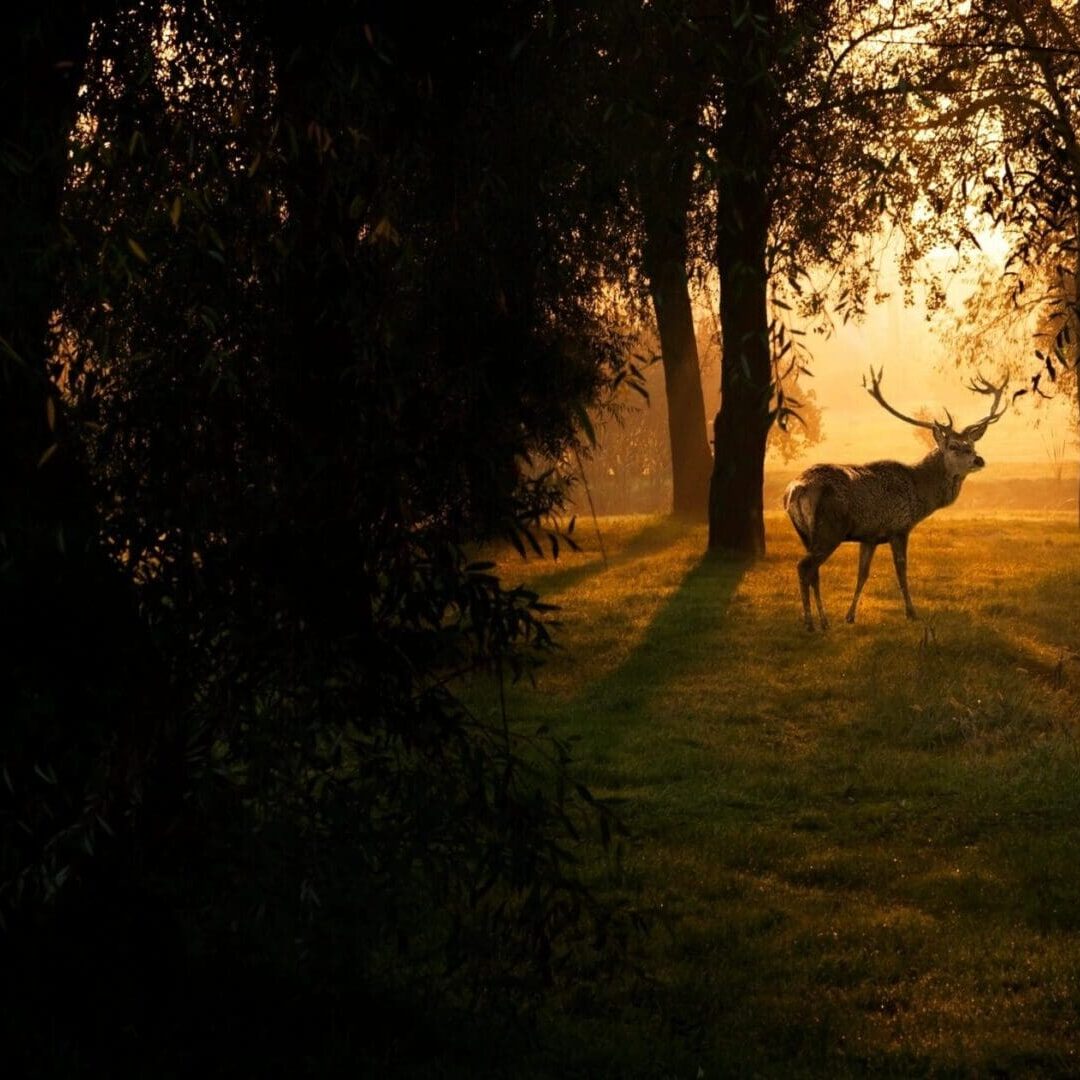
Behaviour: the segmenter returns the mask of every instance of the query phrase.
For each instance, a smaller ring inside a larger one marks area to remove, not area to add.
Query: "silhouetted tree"
[[[1022,393],[1045,394],[1054,387],[1076,395],[1080,414],[1080,380],[1076,380],[1078,335],[1077,290],[1080,242],[1080,63],[1080,15],[1075,4],[1042,0],[1024,4],[1009,0],[998,4],[976,2],[962,8],[941,4],[934,25],[935,52],[923,65],[934,73],[935,106],[926,134],[911,147],[918,182],[936,211],[933,220],[921,223],[914,251],[930,242],[948,241],[958,249],[977,242],[971,229],[973,207],[978,207],[984,221],[1009,243],[999,297],[1010,320],[1029,319],[1037,344],[1037,365]],[[993,129],[993,140],[982,136]]]
[[[2,265],[13,282],[18,257],[56,255],[21,284],[37,305],[0,308],[12,380],[33,360],[7,453],[32,483],[5,506],[7,620],[21,632],[38,683],[7,666],[10,699],[25,707],[24,743],[4,732],[17,802],[4,821],[4,910],[49,930],[54,894],[79,896],[92,875],[118,882],[107,927],[87,944],[101,961],[125,935],[125,916],[156,909],[185,962],[158,941],[162,978],[215,953],[270,978],[343,979],[357,993],[469,983],[480,997],[539,989],[576,956],[595,963],[619,921],[572,877],[568,852],[588,803],[566,784],[564,744],[513,735],[505,717],[474,717],[453,692],[456,677],[474,669],[513,678],[549,640],[543,606],[532,592],[506,589],[465,546],[487,536],[530,542],[563,490],[528,464],[568,448],[585,407],[621,368],[621,338],[597,313],[592,267],[564,259],[559,245],[571,129],[555,109],[545,59],[563,25],[544,26],[534,5],[432,16],[427,35],[381,4],[316,4],[299,36],[294,12],[224,1],[57,12],[74,52],[49,43],[37,82],[16,64],[13,94],[27,124],[4,144],[27,150],[3,163],[12,205],[28,207]],[[125,1000],[96,1041],[129,1024],[142,1051],[153,1053],[169,1023],[130,980]],[[113,859],[72,861],[65,844],[116,836]],[[21,799],[63,834],[22,839]],[[82,831],[78,833],[23,783],[35,771]],[[42,717],[44,677],[59,662],[62,709]],[[70,743],[72,773],[25,740],[47,730],[49,747]],[[72,77],[52,112],[39,112],[36,99],[59,71]],[[77,482],[52,502],[38,494],[68,459]],[[115,582],[120,602],[93,607],[101,582]],[[230,993],[211,978],[201,1008]],[[94,720],[59,728],[90,701]],[[20,41],[35,64],[36,23]],[[193,1038],[182,1049],[190,1061],[209,1048]]]
[[[709,45],[680,0],[669,3],[607,5],[601,16],[601,54],[609,61],[609,82],[601,96],[606,118],[602,126],[629,194],[630,214],[638,221],[637,266],[627,269],[644,277],[656,322],[663,368],[672,479],[672,509],[678,514],[693,518],[705,517],[712,458],[708,443],[690,284],[691,273],[708,263],[703,236],[701,205],[709,195],[701,171],[703,113],[713,75]]]
[[[778,392],[777,364],[784,346],[775,315],[777,304],[799,303],[805,315],[820,315],[829,296],[848,313],[859,310],[869,282],[869,260],[861,254],[863,238],[877,230],[880,212],[890,200],[910,197],[892,161],[873,152],[870,143],[882,112],[904,110],[908,93],[874,57],[865,60],[860,46],[897,24],[898,13],[873,4],[831,4],[746,0],[727,9],[712,11],[703,20],[715,48],[716,83],[709,114],[713,119],[708,155],[716,199],[717,220],[715,262],[720,282],[720,316],[724,353],[721,380],[721,406],[714,423],[714,467],[710,492],[709,546],[750,557],[764,552],[761,486],[768,428],[789,408]],[[823,264],[836,274],[831,290],[813,287],[812,271]]]

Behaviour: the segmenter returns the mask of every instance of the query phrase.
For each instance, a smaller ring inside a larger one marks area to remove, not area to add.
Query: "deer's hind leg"
[[[873,543],[861,542],[860,547],[858,573],[854,595],[846,617],[847,623],[855,623],[856,611],[860,596],[869,574],[871,562],[877,545]]]
[[[799,561],[797,566],[804,620],[807,629],[811,632],[815,629],[810,606],[810,588],[816,569],[813,562],[813,556],[808,555]]]
[[[819,568],[831,555],[838,545],[838,541],[826,547],[819,544],[815,545],[813,550],[798,563],[798,572],[803,606],[804,620],[807,629],[811,631],[815,629],[810,608],[810,589],[813,591],[822,631],[827,629],[829,624],[823,608],[820,592],[820,581]]]

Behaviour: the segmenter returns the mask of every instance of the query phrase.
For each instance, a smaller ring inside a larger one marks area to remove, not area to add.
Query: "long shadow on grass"
[[[698,669],[715,654],[725,625],[724,614],[749,566],[747,562],[707,552],[686,574],[677,588],[655,615],[644,635],[619,666],[582,688],[576,699],[577,706],[625,711],[635,708],[644,700],[660,693],[688,671]]]
[[[675,518],[668,517],[647,525],[633,535],[617,553],[608,558],[606,564],[599,552],[594,553],[595,557],[590,561],[549,572],[533,578],[529,585],[542,596],[567,590],[606,570],[637,561],[670,545],[686,531],[686,525]]]
[[[960,1019],[936,999],[934,986],[988,984],[989,1007],[1012,1016],[1010,958],[1022,954],[1029,933],[1053,940],[1067,958],[1080,922],[1073,899],[1080,891],[1080,869],[1075,858],[1080,810],[1073,743],[1057,730],[1066,708],[1049,672],[1033,670],[1002,628],[959,611],[936,621],[936,634],[885,616],[872,633],[840,624],[827,635],[808,636],[785,658],[796,675],[804,658],[845,664],[844,694],[854,701],[848,722],[790,768],[798,788],[757,821],[752,859],[727,843],[745,819],[718,816],[707,853],[722,869],[709,894],[690,899],[699,921],[681,925],[666,961],[674,976],[656,983],[648,1010],[664,1022],[672,1040],[714,1075],[962,1075],[966,1072],[1069,1076],[1053,1042],[1036,1026],[1073,1023],[1077,1011],[1058,996],[1068,960],[1024,969],[1016,984],[1033,1016],[1024,1037],[1047,1042],[993,1044],[975,1051],[964,1069],[932,1045],[937,1024],[956,1024],[958,1036],[978,1037],[980,1014]],[[662,749],[642,755],[640,740],[657,715],[648,705],[732,647],[726,615],[746,567],[707,556],[691,568],[620,665],[582,688],[574,704],[603,718],[588,735],[590,781],[638,801],[637,786],[650,789],[628,816],[637,835],[671,848],[669,881],[649,869],[647,886],[671,895],[696,889],[693,857],[680,852],[683,808],[663,785],[687,766]],[[910,1035],[859,1048],[868,1012],[910,1006]],[[863,778],[846,792],[825,772],[830,758],[849,759]],[[793,686],[790,702],[774,701],[773,710],[798,720],[806,688]],[[837,933],[832,920],[849,908],[864,914],[853,930]],[[618,751],[637,737],[632,775]],[[792,828],[808,816],[826,828]],[[910,911],[912,922],[885,923]]]

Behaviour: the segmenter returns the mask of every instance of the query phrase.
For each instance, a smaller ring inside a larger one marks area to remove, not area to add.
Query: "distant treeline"
[[[1060,473],[1049,465],[1019,463],[989,470],[964,486],[957,503],[946,512],[963,514],[974,511],[1047,511],[1075,512],[1077,508],[1077,480],[1080,468],[1074,464],[1063,467]],[[588,474],[590,493],[598,514],[662,513],[667,511],[671,498],[671,474],[658,472],[639,476],[592,475],[591,470]],[[780,510],[783,490],[797,473],[797,469],[766,469],[764,488],[764,510]],[[575,504],[579,513],[588,512],[588,502],[583,489],[575,493]]]

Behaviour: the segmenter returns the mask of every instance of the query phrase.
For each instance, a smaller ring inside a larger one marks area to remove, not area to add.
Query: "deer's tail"
[[[814,527],[814,521],[820,490],[817,486],[804,485],[798,478],[789,484],[783,495],[783,505],[804,545],[809,549]]]

